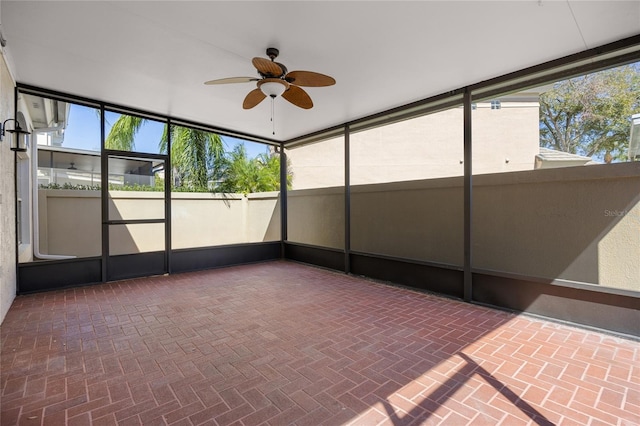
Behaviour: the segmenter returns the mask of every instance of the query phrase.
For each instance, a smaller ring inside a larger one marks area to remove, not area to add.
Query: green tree
[[[195,191],[205,191],[209,189],[209,181],[217,181],[223,177],[225,165],[224,152],[224,145],[221,137],[217,134],[200,130],[178,126],[172,126],[171,141],[171,154],[173,186]],[[164,153],[167,149],[168,137],[166,129],[160,143],[160,148]]]
[[[540,96],[540,134],[542,146],[561,151],[602,159],[608,152],[614,159],[625,160],[628,150],[631,115],[640,112],[640,62],[558,82],[551,89]]]
[[[249,194],[247,193],[276,191],[280,189],[280,155],[273,153],[269,153],[261,154],[254,158],[248,158],[245,146],[239,143],[228,155],[224,179],[216,189],[221,192]],[[288,171],[287,176],[287,187],[291,186],[291,175]]]
[[[178,126],[171,126],[171,157],[173,178],[172,182],[174,187],[181,187],[194,191],[206,191],[210,180],[216,181],[222,177],[224,166],[224,145],[221,137],[214,133]],[[146,119],[122,114],[114,123],[105,141],[106,149],[129,151],[135,150],[135,135],[144,124]],[[165,131],[159,143],[160,152],[167,152],[168,139],[167,126],[165,126]]]
[[[105,140],[105,147],[108,149],[126,151],[132,151],[135,147],[134,139],[136,134],[140,128],[146,121],[146,119],[122,114],[115,122]]]

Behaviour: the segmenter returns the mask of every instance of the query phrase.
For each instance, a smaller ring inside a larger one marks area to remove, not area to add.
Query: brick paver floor
[[[534,424],[629,425],[640,423],[640,346],[638,342],[485,308],[290,262],[278,261],[170,276],[147,278],[17,297],[1,328],[1,424],[106,425],[112,424],[309,425],[501,424],[506,425]]]

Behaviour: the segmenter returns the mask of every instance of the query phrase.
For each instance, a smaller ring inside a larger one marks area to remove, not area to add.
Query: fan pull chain
[[[274,104],[275,96],[271,96],[271,114],[272,130],[272,134],[275,135],[275,111]]]

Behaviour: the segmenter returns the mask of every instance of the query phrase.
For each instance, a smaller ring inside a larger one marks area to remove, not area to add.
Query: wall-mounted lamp
[[[26,131],[21,128],[19,121],[12,119],[6,119],[0,126],[0,141],[2,141],[5,135],[5,131],[12,134],[10,149],[14,151],[21,152],[27,151],[28,141],[29,136],[31,133]],[[13,130],[6,129],[6,124],[10,121],[14,121],[15,125]]]

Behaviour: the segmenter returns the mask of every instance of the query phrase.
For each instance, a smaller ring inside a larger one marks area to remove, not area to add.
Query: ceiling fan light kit
[[[265,78],[267,79],[259,80],[257,84],[261,91],[267,96],[274,98],[282,95],[285,91],[289,89],[289,83],[284,80],[277,78]]]

